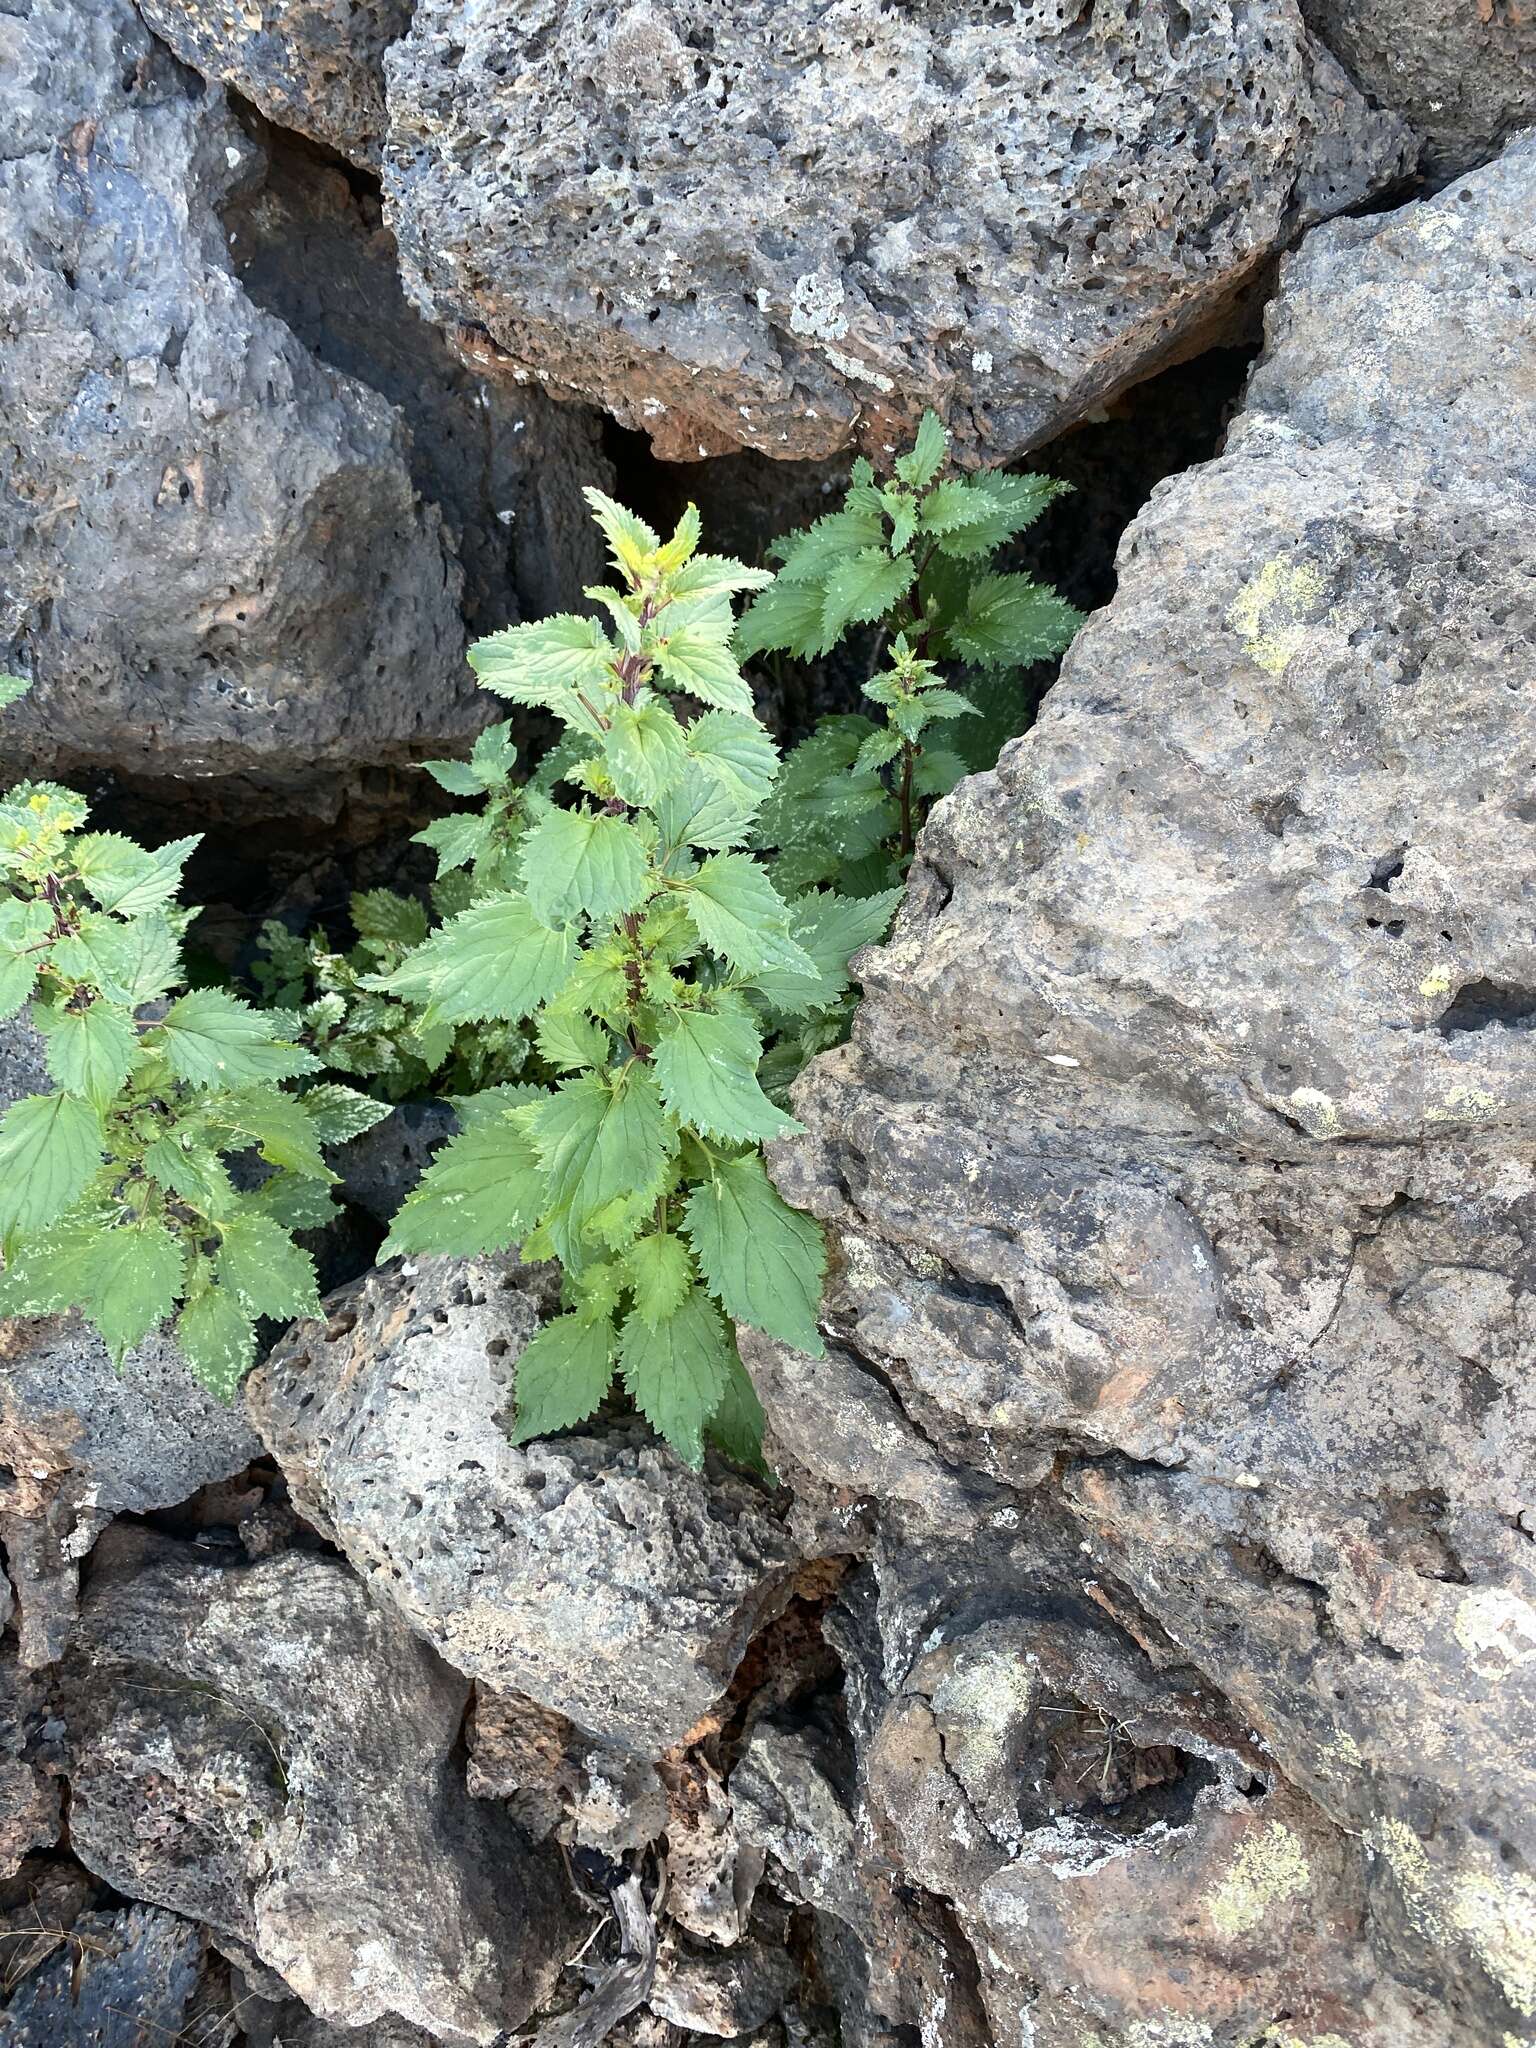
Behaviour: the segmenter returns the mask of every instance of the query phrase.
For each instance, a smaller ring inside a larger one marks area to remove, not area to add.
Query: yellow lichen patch
[[[1426,997],[1433,997],[1449,993],[1452,986],[1452,978],[1449,970],[1444,967],[1436,967],[1419,984],[1419,993]]]
[[[1334,2032],[1318,2035],[1300,2035],[1285,2029],[1276,2029],[1266,2033],[1263,2038],[1263,2048],[1353,2048],[1346,2038]]]
[[[1521,1873],[1507,1874],[1486,1873],[1460,1875],[1453,1887],[1448,1917],[1451,1925],[1467,1939],[1514,2009],[1528,2016],[1536,2016],[1536,1881]]]
[[[1230,609],[1229,618],[1255,663],[1269,674],[1280,675],[1305,644],[1308,630],[1304,616],[1321,597],[1325,583],[1319,570],[1310,564],[1293,564],[1276,556],[1245,584]]]
[[[1204,1907],[1213,1925],[1223,1936],[1234,1937],[1260,1925],[1274,1907],[1306,1890],[1311,1873],[1300,1843],[1291,1830],[1276,1821],[1243,1843],[1225,1877],[1207,1896]]]

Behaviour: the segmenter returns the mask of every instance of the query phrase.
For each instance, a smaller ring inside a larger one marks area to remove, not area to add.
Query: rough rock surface
[[[0,417],[6,449],[0,530],[5,572],[0,657],[38,685],[4,720],[0,764],[100,765],[141,777],[248,774],[291,789],[334,790],[337,763],[396,760],[475,730],[483,715],[462,655],[458,569],[437,511],[416,499],[403,421],[384,399],[318,361],[281,322],[254,306],[231,272],[218,210],[256,171],[259,153],[222,101],[166,55],[123,0],[35,0],[0,21],[0,66],[14,83],[0,184],[0,240],[8,251],[0,313],[14,337],[0,354]]]
[[[946,0],[894,11],[873,0],[747,0],[725,12],[696,0],[610,0],[580,9],[424,0],[386,60],[390,115],[384,182],[409,290],[444,325],[483,330],[509,369],[602,404],[676,460],[748,446],[780,458],[827,456],[856,437],[875,450],[894,442],[929,403],[948,415],[970,457],[997,459],[1044,440],[1208,330],[1233,292],[1302,226],[1357,203],[1399,175],[1415,153],[1396,117],[1372,112],[1287,0],[1189,10],[1177,1],[996,5]]]
[[[408,0],[258,0],[147,0],[141,12],[153,31],[187,64],[210,79],[236,89],[273,122],[327,144],[360,165],[377,166],[385,118],[382,61],[384,51],[404,30],[411,15]]]
[[[441,508],[464,572],[463,612],[472,635],[498,629],[516,618],[581,607],[581,589],[607,576],[601,541],[579,493],[589,483],[613,491],[615,476],[600,443],[601,416],[586,407],[557,403],[535,386],[514,386],[463,361],[403,297],[392,236],[381,224],[378,199],[339,170],[268,131],[268,171],[262,184],[227,214],[232,264],[247,294],[333,369],[361,381],[397,407],[409,427],[411,475],[423,499]]]
[[[578,1936],[555,1858],[465,1791],[458,1745],[469,1688],[388,1611],[372,1602],[344,1565],[297,1550],[246,1568],[202,1564],[182,1546],[124,1530],[94,1573],[61,1694],[73,1754],[71,1842],[85,1865],[123,1891],[171,1907],[252,1951],[324,2019],[361,2026],[391,2013],[444,2039],[490,2042],[526,2018]]]
[[[597,1738],[651,1756],[671,1748],[727,1687],[752,1631],[772,1606],[794,1561],[793,1548],[756,1487],[723,1469],[692,1475],[637,1421],[515,1448],[506,1436],[518,1353],[539,1324],[533,1277],[505,1262],[424,1261],[381,1269],[329,1299],[327,1322],[296,1325],[248,1384],[248,1409],[305,1514],[331,1536],[381,1598],[393,1602],[456,1669],[564,1715]]]
[[[1536,137],[1426,203],[1318,230],[1284,267],[1263,357],[1222,458],[1161,488],[1125,541],[1118,596],[1082,633],[1034,731],[936,810],[892,944],[864,960],[865,999],[851,1044],[814,1064],[797,1097],[809,1135],[778,1148],[777,1179],[831,1226],[830,1353],[813,1384],[770,1368],[780,1438],[844,1498],[889,1493],[861,1653],[847,1652],[862,1793],[899,1869],[954,1905],[993,2017],[1082,2008],[1110,2041],[1245,2039],[1303,2009],[1302,2039],[1482,2044],[1526,2038],[1536,2007],[1530,1684],[1536,1646],[1530,1327],[1536,953],[1527,906],[1536,750],[1536,383]],[[1120,1729],[1068,1773],[1133,1769],[1127,1804],[1172,1830],[1180,1876],[1151,1881],[1152,1828],[1117,1863],[1054,1871],[1029,1832],[1073,1832],[1059,1786],[1035,1828],[1027,1768],[994,1785],[997,1755],[1039,1755],[1037,1662],[1054,1625],[1019,1596],[1054,1580],[1082,1664],[1090,1601],[1124,1629],[1114,1683],[1063,1667],[1051,1689]],[[1149,1903],[1115,1975],[1101,1935],[1139,1895]],[[854,1401],[884,1417],[868,1442],[822,1423]],[[965,1586],[954,1581],[956,1491],[973,1503]],[[1168,1694],[1175,1683],[1229,1718],[1220,1741]],[[986,1694],[979,1730],[946,1726],[943,1698],[967,1717]],[[1187,1938],[1200,1962],[1178,1977],[1162,1963]]]
[[[1486,162],[1515,131],[1536,123],[1536,17],[1522,0],[1477,0],[1466,6],[1443,4],[1443,0],[1300,0],[1304,16],[1374,102],[1404,114],[1426,139],[1422,167],[1431,177],[1444,178]]]

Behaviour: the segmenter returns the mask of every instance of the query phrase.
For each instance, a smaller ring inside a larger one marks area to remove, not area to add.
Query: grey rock
[[[22,1663],[35,1669],[62,1655],[72,1619],[78,1568],[100,1532],[116,1514],[138,1514],[180,1503],[209,1483],[231,1477],[261,1454],[261,1445],[238,1408],[220,1403],[193,1378],[171,1335],[157,1331],[126,1355],[121,1368],[114,1368],[102,1338],[80,1315],[72,1315],[36,1320],[13,1319],[0,1326],[0,1529],[19,1603]]]
[[[751,0],[723,15],[700,0],[609,0],[577,10],[509,1],[424,0],[385,62],[390,118],[383,177],[408,289],[424,310],[449,328],[479,330],[503,371],[600,404],[674,460],[750,447],[775,458],[826,457],[853,441],[879,452],[901,439],[930,403],[950,419],[966,459],[999,459],[1044,440],[1178,352],[1203,344],[1240,286],[1302,227],[1357,203],[1403,173],[1415,152],[1400,121],[1371,110],[1286,0],[1193,15],[1177,1],[976,9],[953,0],[895,12],[872,0]]]
[[[248,1947],[323,2019],[358,2027],[392,2015],[443,2039],[488,2043],[529,2016],[578,1937],[557,1861],[465,1791],[457,1747],[469,1688],[387,1610],[374,1605],[344,1565],[299,1551],[244,1568],[210,1567],[165,1540],[117,1532],[91,1583],[61,1694],[73,1754],[71,1832],[76,1854],[118,1889],[171,1907]]]
[[[388,1223],[424,1173],[437,1149],[458,1130],[458,1119],[448,1102],[401,1103],[368,1131],[335,1150],[333,1166],[341,1176],[340,1194],[347,1202],[361,1208],[381,1223]]]
[[[54,1085],[47,1071],[44,1042],[24,1013],[0,1024],[0,1114],[16,1101],[30,1094],[49,1092]]]
[[[200,1930],[185,1920],[150,1906],[135,1904],[116,1912],[86,1913],[73,1922],[68,1942],[42,1967],[26,1977],[7,2004],[0,2027],[8,2048],[138,2048],[149,2039],[178,2040],[192,2012],[202,1973],[203,1939]]]
[[[359,165],[377,166],[385,117],[382,63],[384,50],[405,30],[411,12],[407,0],[262,0],[148,0],[142,11],[149,26],[184,62],[212,81],[235,89],[274,122],[332,147]]]
[[[712,1953],[672,1941],[663,1945],[648,2003],[652,2014],[697,2036],[734,2039],[748,2034],[774,2016],[798,1988],[800,1973],[785,1949],[756,1941],[742,1943],[723,1953]]]
[[[600,538],[580,494],[586,484],[614,490],[613,468],[600,443],[601,416],[588,408],[555,402],[534,385],[510,385],[456,356],[442,333],[410,307],[401,289],[393,239],[381,221],[378,199],[341,172],[269,133],[266,177],[226,213],[233,270],[253,302],[280,319],[320,361],[387,398],[408,424],[410,472],[422,499],[441,508],[464,571],[464,614],[472,634],[496,630],[519,618],[582,607],[581,591],[607,575]]]
[[[1517,130],[1536,123],[1536,20],[1519,0],[1478,0],[1468,7],[1442,6],[1438,0],[1301,0],[1302,11],[1313,31],[1332,50],[1373,102],[1403,114],[1425,138],[1423,168],[1433,179],[1445,179],[1488,161]]]
[[[42,1766],[39,1752],[48,1711],[47,1695],[38,1678],[20,1667],[11,1641],[0,1646],[0,1881],[11,1879],[32,1850],[51,1847],[60,1837],[60,1798],[58,1782]],[[15,1981],[16,1942],[12,1941],[4,1958],[6,1980]]]
[[[222,100],[169,58],[124,0],[36,0],[0,25],[4,69],[15,81],[0,189],[0,238],[12,254],[0,291],[17,334],[0,364],[0,417],[11,449],[0,519],[5,578],[0,657],[36,682],[0,731],[0,765],[63,772],[93,764],[136,779],[237,776],[336,806],[341,766],[402,760],[470,735],[488,715],[462,659],[458,569],[436,510],[417,500],[403,420],[381,397],[315,359],[281,322],[254,307],[231,272],[219,211],[256,171],[259,153]]]
[[[1353,1933],[1313,1959],[1309,1997],[1339,1999],[1331,2030],[1352,2041],[1519,2039],[1536,1999],[1528,1688],[1536,1615],[1529,1537],[1536,1419],[1521,1367],[1530,1317],[1536,950],[1522,905],[1530,858],[1536,500],[1536,297],[1529,291],[1536,138],[1423,204],[1318,229],[1283,267],[1264,356],[1220,458],[1159,489],[1121,547],[1119,594],[1082,632],[1034,730],[934,811],[892,943],[861,961],[866,996],[851,1043],[812,1065],[796,1098],[809,1135],[777,1149],[778,1184],[829,1223],[831,1371],[873,1375],[948,1467],[992,1484],[957,1590],[953,1546],[913,1489],[884,1508],[879,1601],[847,1690],[869,1799],[898,1830],[887,1850],[965,1913],[996,2010],[1041,1981],[1041,1955],[1001,1942],[987,1862],[1010,1847],[987,1771],[910,1695],[935,1627],[955,1685],[1004,1609],[987,1588],[1058,1573],[1062,1598],[1104,1607],[1158,1668],[1193,1666],[1264,1750],[1263,1780],[1332,1870],[1322,1917]],[[1112,2041],[1164,2023],[1155,1974],[1097,1991],[1091,1958],[1067,1932],[1052,1998],[1103,2003]],[[972,1829],[929,1827],[909,1773],[876,1785],[882,1728],[928,1748],[928,1780]],[[1237,2025],[1244,1965],[1230,1942],[1203,1995]],[[1246,1868],[1216,1788],[1187,1824]],[[1103,1709],[1124,1725],[1148,1710],[1123,1676]],[[1026,1709],[976,1743],[1020,1740]]]
[[[245,2048],[434,2048],[436,2037],[396,2017],[386,2017],[363,2027],[353,2028],[322,2019],[296,1999],[272,2001],[243,1989],[238,2008]]]
[[[751,1633],[775,1605],[795,1560],[792,1545],[755,1487],[723,1469],[693,1475],[636,1421],[514,1447],[507,1436],[518,1353],[539,1326],[539,1274],[506,1261],[426,1260],[382,1268],[328,1300],[326,1322],[296,1325],[247,1384],[247,1408],[304,1513],[337,1543],[380,1597],[394,1604],[458,1670],[566,1716],[596,1739],[654,1758],[675,1745],[727,1687]]]

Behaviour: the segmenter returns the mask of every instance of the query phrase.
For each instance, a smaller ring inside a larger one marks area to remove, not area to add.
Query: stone
[[[16,1101],[30,1094],[50,1092],[54,1085],[47,1069],[44,1042],[24,1013],[0,1024],[0,1114]]]
[[[999,461],[1052,437],[1123,387],[1211,339],[1236,291],[1304,226],[1362,202],[1408,170],[1415,146],[1398,118],[1372,110],[1286,0],[1194,16],[1176,0],[975,9],[952,0],[913,13],[866,0],[749,0],[723,16],[700,0],[609,0],[575,11],[511,1],[424,0],[385,60],[390,123],[382,174],[408,291],[421,308],[504,370],[601,405],[675,461],[746,448],[778,458],[825,458],[854,443],[880,453],[909,435],[925,405],[947,416],[965,461]]]
[[[653,2015],[685,2030],[687,2034],[712,2038],[739,2039],[771,2019],[799,1987],[800,1974],[786,1949],[764,1940],[743,1942],[722,1953],[693,1948],[674,1939],[663,1944],[648,2002]]]
[[[518,1448],[507,1437],[518,1353],[539,1326],[541,1273],[505,1259],[465,1262],[430,1258],[378,1269],[327,1300],[325,1322],[296,1324],[247,1383],[248,1413],[285,1474],[298,1510],[335,1542],[382,1600],[392,1603],[456,1669],[568,1718],[595,1740],[653,1759],[679,1742],[728,1687],[750,1637],[775,1606],[796,1562],[793,1546],[758,1487],[721,1466],[692,1474],[636,1419],[615,1420]]]
[[[76,1855],[120,1891],[172,1908],[252,1952],[324,2020],[360,2027],[391,2015],[444,2040],[489,2044],[530,2016],[579,1939],[579,1918],[552,1850],[537,1849],[495,1808],[468,1798],[458,1748],[469,1688],[338,1562],[300,1550],[242,1568],[204,1564],[182,1544],[124,1529],[102,1546],[59,1693],[72,1755],[71,1839]]]
[[[141,1514],[185,1501],[202,1487],[238,1473],[262,1452],[239,1408],[219,1402],[193,1378],[170,1333],[157,1330],[115,1367],[94,1326],[73,1312],[68,1316],[0,1321],[0,1529],[21,1611],[21,1658],[27,1668],[43,1667],[62,1655],[71,1625],[79,1565],[114,1515]]]
[[[0,1883],[13,1878],[33,1850],[53,1847],[60,1834],[60,1798],[58,1782],[43,1765],[44,1731],[48,1713],[47,1694],[35,1675],[20,1667],[12,1641],[0,1645]],[[0,1961],[8,1966],[14,1958],[7,1953]],[[14,1973],[7,1967],[4,1973],[14,1981]]]
[[[1197,1677],[1264,1790],[1259,1808],[1328,1865],[1310,1993],[1340,2008],[1311,2031],[1359,2042],[1523,2039],[1536,2006],[1529,1666],[1536,1653],[1532,1396],[1521,1367],[1531,1317],[1536,950],[1522,906],[1530,859],[1536,501],[1536,298],[1530,292],[1536,137],[1427,201],[1316,229],[1285,263],[1245,405],[1216,460],[1160,487],[1121,545],[1118,594],[1082,631],[1032,731],[934,810],[891,943],[860,958],[865,996],[850,1043],[813,1063],[795,1097],[808,1134],[775,1148],[778,1185],[829,1226],[828,1370],[815,1399],[832,1413],[851,1374],[876,1383],[946,1468],[981,1488],[960,1585],[955,1544],[912,1484],[884,1505],[867,1647],[843,1645],[862,1785],[895,1866],[954,1901],[995,2013],[1029,1996],[1100,2006],[1127,2041],[1165,2021],[1094,1974],[1109,1921],[1054,1919],[1065,1968],[1003,1933],[1010,1826],[989,1757],[1028,1757],[1025,1655],[1049,1617],[1033,1616],[1003,1662],[1019,1703],[963,1740],[942,1726],[924,1670],[961,1689],[1023,1586],[1053,1580],[1081,1635],[1100,1606],[1153,1668],[1074,1698],[1129,1725],[1181,1664]],[[1189,1872],[1256,1865],[1268,1836],[1233,1827],[1234,1768],[1207,1757]],[[1263,2025],[1295,2009],[1279,1954],[1251,1963]],[[1210,1963],[1208,2025],[1238,2024],[1242,1988]],[[1145,1742],[1190,1754],[1163,1705],[1131,1735],[1146,1771]],[[803,1440],[810,1390],[779,1379],[801,1412],[775,1419],[781,1442]],[[1146,1881],[1172,1923],[1191,1903],[1168,1875]],[[852,1443],[828,1432],[844,1487],[860,1483]],[[925,1817],[924,1783],[965,1823]]]
[[[203,1938],[197,1926],[149,1905],[131,1904],[119,1911],[83,1913],[72,1924],[69,1940],[47,1962],[27,1975],[6,2004],[4,2028],[8,2048],[138,2048],[149,2039],[179,2040],[193,2009],[202,1974]]]
[[[1441,6],[1437,0],[1301,0],[1302,14],[1374,102],[1404,115],[1425,138],[1422,168],[1439,182],[1488,161],[1517,130],[1536,123],[1536,20],[1520,0],[1479,0],[1469,7]]]
[[[262,0],[262,4],[231,0],[148,0],[142,12],[150,28],[185,63],[213,82],[235,89],[271,121],[331,147],[360,166],[377,167],[385,118],[382,61],[384,51],[404,30],[411,14],[408,0]]]
[[[223,101],[168,57],[125,0],[41,0],[0,28],[0,64],[15,81],[6,161],[0,168],[0,239],[12,254],[0,292],[20,332],[0,363],[0,414],[7,451],[0,528],[8,597],[0,621],[0,660],[35,683],[0,726],[0,780],[20,768],[61,776],[96,767],[137,783],[217,777],[336,809],[345,768],[395,762],[462,744],[491,714],[463,660],[459,570],[438,510],[417,498],[404,420],[381,396],[323,363],[245,294],[231,269],[220,211],[257,173],[259,152]]]
[[[582,609],[582,589],[608,575],[602,542],[580,493],[587,484],[614,491],[613,465],[601,446],[602,417],[588,407],[556,403],[535,385],[509,385],[453,353],[445,337],[408,303],[401,288],[393,242],[373,191],[268,130],[266,176],[226,212],[233,269],[253,303],[275,316],[324,364],[382,394],[408,424],[410,473],[423,500],[441,509],[464,573],[463,610],[470,633],[481,634],[556,610]]]

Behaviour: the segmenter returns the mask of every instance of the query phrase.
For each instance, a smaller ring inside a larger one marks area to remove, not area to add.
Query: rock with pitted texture
[[[601,404],[675,460],[748,447],[778,458],[825,457],[855,440],[877,453],[907,437],[925,405],[947,416],[964,460],[998,460],[1043,441],[1170,357],[1207,339],[1235,291],[1303,226],[1356,204],[1402,174],[1416,152],[1397,117],[1372,111],[1287,0],[1187,8],[1175,0],[1033,0],[1004,7],[939,0],[895,11],[874,0],[748,0],[725,13],[698,0],[602,0],[591,6],[424,0],[385,60],[390,116],[383,175],[408,289],[431,317],[485,343],[507,372]]]
[[[783,1596],[796,1552],[758,1487],[722,1467],[691,1474],[636,1418],[515,1447],[508,1434],[518,1354],[539,1326],[539,1272],[508,1261],[424,1260],[382,1268],[328,1299],[326,1321],[297,1324],[247,1383],[248,1413],[284,1472],[298,1508],[336,1542],[380,1598],[393,1604],[452,1665],[499,1691],[519,1693],[605,1742],[650,1758],[672,1748],[727,1688],[752,1632]]]
[[[458,1745],[469,1687],[334,1560],[296,1551],[244,1568],[206,1564],[185,1547],[135,1532],[115,1530],[94,1573],[59,1696],[72,1756],[71,1840],[77,1856],[120,1891],[170,1907],[252,1952],[323,2018],[355,2027],[392,2015],[443,2040],[490,2044],[530,2015],[580,1936],[554,1851],[534,1848],[506,1817],[467,1795]]]
[[[1270,1860],[1272,1819],[1328,1877],[1303,2039],[1523,2040],[1536,2013],[1536,1840],[1528,1705],[1536,1651],[1536,1407],[1523,1365],[1536,1315],[1528,1242],[1536,1224],[1536,950],[1528,904],[1536,747],[1536,294],[1531,293],[1536,137],[1426,202],[1316,230],[1284,267],[1263,357],[1220,459],[1159,488],[1121,547],[1119,594],[1082,632],[1033,732],[935,810],[892,943],[862,961],[866,997],[850,1044],[813,1064],[796,1098],[809,1135],[776,1148],[778,1184],[829,1225],[828,1360],[814,1388],[772,1368],[778,1438],[846,1496],[886,1491],[882,1609],[871,1659],[887,1695],[859,1741],[868,1796],[897,1830],[893,1861],[956,1902],[995,2011],[1047,1994],[1097,2012],[1115,2043],[1196,2014],[1165,1995],[1153,1942],[1118,1986],[1098,1972],[1123,1904],[1106,1866],[1099,1909],[987,1867],[1017,1836],[1041,1707],[1028,1674],[1044,1621],[1001,1640],[993,1570],[972,1545],[961,1592],[936,1511],[963,1477],[981,1530],[1021,1524],[1008,1583],[1061,1571],[1165,1667],[1185,1665],[1225,1708],[1267,1790],[1246,1822],[1217,1779],[1188,1808],[1201,1845],[1156,1879],[1170,1940],[1209,1944],[1222,1929],[1181,1916]],[[1216,1942],[1196,1972],[1217,2038],[1297,2011],[1284,1955]],[[1073,1680],[1068,1698],[1126,1728],[1079,1765],[1084,1785],[1153,1745],[1188,1753],[1160,1706],[1122,1678],[1102,1700]],[[976,1696],[993,1645],[999,1720],[973,1737],[944,1728],[937,1691]],[[812,1433],[846,1390],[880,1429]],[[928,1783],[963,1818],[939,1826],[911,1774],[926,1744]],[[962,1617],[888,1593],[898,1575],[969,1609]]]
[[[342,768],[411,758],[470,736],[489,714],[464,663],[458,568],[438,511],[417,498],[402,418],[382,397],[317,360],[280,321],[256,309],[231,272],[220,210],[259,170],[259,152],[223,102],[166,54],[125,0],[35,0],[0,19],[0,68],[14,81],[0,184],[0,240],[11,253],[0,290],[15,334],[0,358],[0,417],[6,449],[0,519],[6,591],[0,659],[36,682],[0,728],[0,772],[22,765],[59,773],[98,765],[135,780],[235,776],[334,806]]]
[[[1440,181],[1488,161],[1516,131],[1536,124],[1536,16],[1523,0],[1468,0],[1468,4],[1447,4],[1447,0],[1301,0],[1302,11],[1314,33],[1330,48],[1373,102],[1403,114],[1425,138],[1422,169]]]

